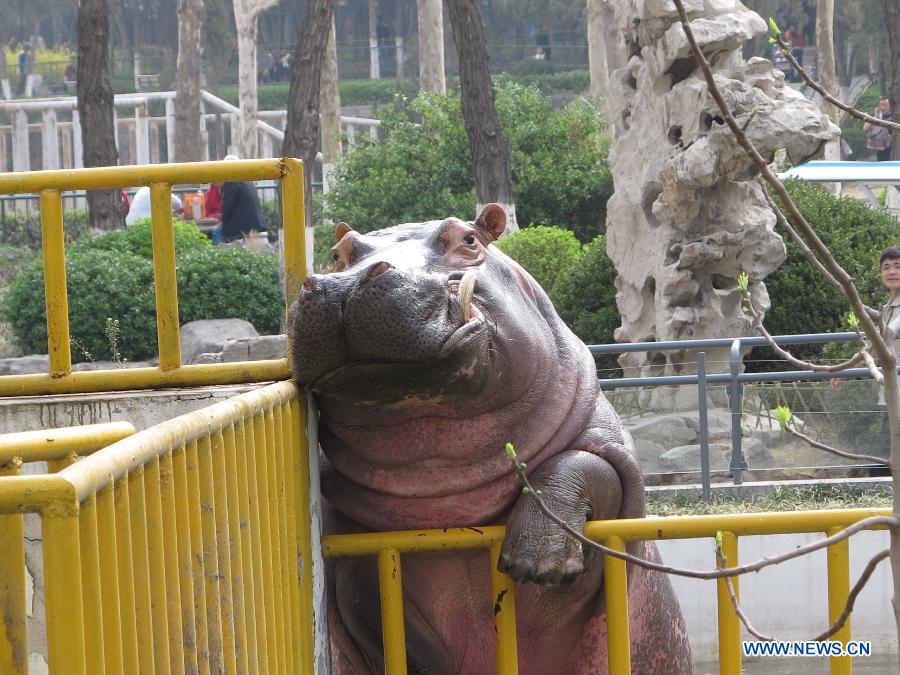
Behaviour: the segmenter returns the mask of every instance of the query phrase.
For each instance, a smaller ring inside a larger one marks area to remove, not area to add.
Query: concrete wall
[[[828,627],[826,552],[824,550],[740,578],[741,607],[757,630],[780,639],[807,640]],[[871,640],[874,658],[898,653],[897,634],[891,607],[892,585],[889,562],[885,559],[879,566],[858,598],[851,619],[853,640]],[[672,577],[673,584],[684,614],[692,646],[695,663],[716,662],[718,650],[716,599],[716,582]],[[715,568],[714,544],[711,539],[705,542],[699,540],[661,541],[659,547],[665,563],[677,567],[708,570]],[[790,550],[818,539],[823,535],[799,534],[739,538],[739,558],[744,563]],[[887,531],[858,533],[850,539],[850,586],[855,583],[871,556],[890,545]],[[823,672],[827,672],[827,659],[822,659]],[[743,629],[743,639],[754,639]],[[800,659],[811,662],[819,659]],[[700,669],[701,673],[714,671]]]

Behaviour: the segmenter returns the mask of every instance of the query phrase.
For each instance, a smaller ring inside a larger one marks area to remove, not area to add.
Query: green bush
[[[787,181],[786,187],[802,212],[837,259],[854,279],[864,301],[871,306],[878,306],[888,299],[881,283],[878,260],[882,249],[898,242],[897,221],[886,211],[873,208],[859,200],[847,197],[837,198],[819,187],[802,181]],[[783,235],[787,248],[787,258],[784,264],[765,280],[772,305],[765,318],[765,325],[772,335],[847,331],[843,318],[849,310],[846,300],[807,260],[788,236]],[[751,354],[748,368],[769,369],[772,363],[752,364],[754,360],[775,358],[771,351],[758,348]],[[811,345],[793,348],[793,352],[802,358],[820,358],[823,354],[821,346]]]
[[[69,247],[66,264],[70,326],[74,359],[109,359],[113,357],[107,334],[106,321],[108,317],[119,322],[118,350],[124,358],[132,361],[150,358],[157,353],[154,280],[146,231],[139,222],[122,232],[113,232],[102,237],[83,240]],[[239,318],[249,321],[262,333],[278,333],[283,308],[276,258],[244,250],[212,247],[189,231],[198,232],[192,224],[176,225],[176,272],[179,289],[179,311],[182,324],[198,319]],[[24,267],[11,284],[3,299],[0,318],[10,324],[18,347],[28,353],[47,351],[47,341],[42,261],[38,259]]]
[[[339,90],[342,106],[375,105],[390,105],[397,93],[413,97],[416,92],[415,82],[408,80],[399,81],[393,80],[370,80],[343,80],[339,82]],[[289,92],[289,83],[283,83],[260,84],[258,88],[258,110],[286,110]],[[239,105],[239,91],[237,86],[223,86],[218,89],[218,97],[234,105]]]
[[[468,140],[461,115],[458,92],[445,97],[421,94],[410,102],[400,99],[397,106],[385,115],[382,130],[384,142],[364,138],[336,167],[333,187],[326,199],[326,213],[335,221],[344,220],[363,233],[393,224],[453,215],[472,219],[475,201]],[[603,132],[603,121],[595,108],[586,101],[579,101],[556,113],[538,90],[501,79],[497,83],[497,109],[501,124],[510,143],[517,217],[521,225],[540,223],[571,229],[581,241],[589,241],[605,227],[605,204],[612,191],[612,180],[606,161],[608,143]]]
[[[496,242],[498,248],[522,265],[540,284],[549,295],[561,272],[577,262],[581,254],[581,246],[572,232],[555,227],[533,226],[514,233]]]
[[[615,287],[616,271],[606,252],[606,238],[601,235],[583,247],[581,256],[562,270],[556,280],[550,296],[560,316],[578,337],[588,344],[609,344],[615,342],[613,334],[620,321],[615,299],[616,291]],[[610,371],[617,368],[616,355],[595,356],[601,377],[611,377]]]
[[[121,230],[106,233],[100,236],[84,236],[75,243],[74,248],[78,250],[99,250],[127,252],[148,259],[152,259],[152,226],[150,218],[143,218]],[[210,246],[210,240],[199,230],[195,224],[176,219],[173,222],[176,253],[181,253],[196,249]]]
[[[188,251],[179,256],[177,270],[181,323],[202,319],[239,318],[249,321],[262,334],[278,333],[284,309],[280,287],[277,258],[256,253],[239,248],[204,247]]]
[[[66,267],[71,338],[73,343],[73,360],[86,360],[85,351],[93,359],[111,359],[112,355],[106,333],[106,317],[119,320],[119,351],[129,360],[143,360],[156,353],[153,277],[152,265],[149,260],[125,251],[73,250],[67,256]],[[46,353],[47,338],[42,260],[38,259],[20,272],[8,289],[3,299],[2,318],[10,324],[18,346],[26,353]]]

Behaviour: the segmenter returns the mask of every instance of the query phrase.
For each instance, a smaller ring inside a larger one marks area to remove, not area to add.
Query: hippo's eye
[[[466,244],[469,245],[474,245],[476,241],[476,237],[474,234],[470,233],[465,236],[462,241]]]
[[[333,255],[333,259],[336,263],[339,259],[339,254],[335,253]]]

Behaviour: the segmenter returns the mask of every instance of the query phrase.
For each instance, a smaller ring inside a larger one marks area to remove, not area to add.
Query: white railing
[[[82,144],[76,96],[38,99],[0,100],[0,172],[82,167]],[[123,165],[142,165],[162,162],[174,156],[174,91],[115,95],[114,115],[119,163]],[[204,159],[219,158],[227,154],[231,139],[236,139],[240,112],[238,108],[206,91],[201,91],[201,133],[203,137]],[[287,116],[285,111],[266,111],[258,113],[259,157],[279,156]],[[380,120],[341,116],[341,127],[349,143],[353,143],[359,133],[377,134]],[[150,115],[151,103],[164,103],[164,116]],[[41,150],[39,165],[32,147],[36,133]],[[8,155],[12,156],[12,164],[8,165]],[[316,160],[322,161],[321,152]]]

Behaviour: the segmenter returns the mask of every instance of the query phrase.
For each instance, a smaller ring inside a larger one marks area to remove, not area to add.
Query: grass
[[[891,506],[893,498],[881,491],[851,493],[835,485],[825,485],[796,487],[790,486],[776,487],[771,493],[756,495],[746,498],[738,498],[724,493],[712,494],[708,505],[704,503],[695,495],[676,495],[674,499],[664,499],[652,493],[647,494],[647,513],[661,516],[706,515],[779,511],[798,511],[855,508],[883,508]]]

